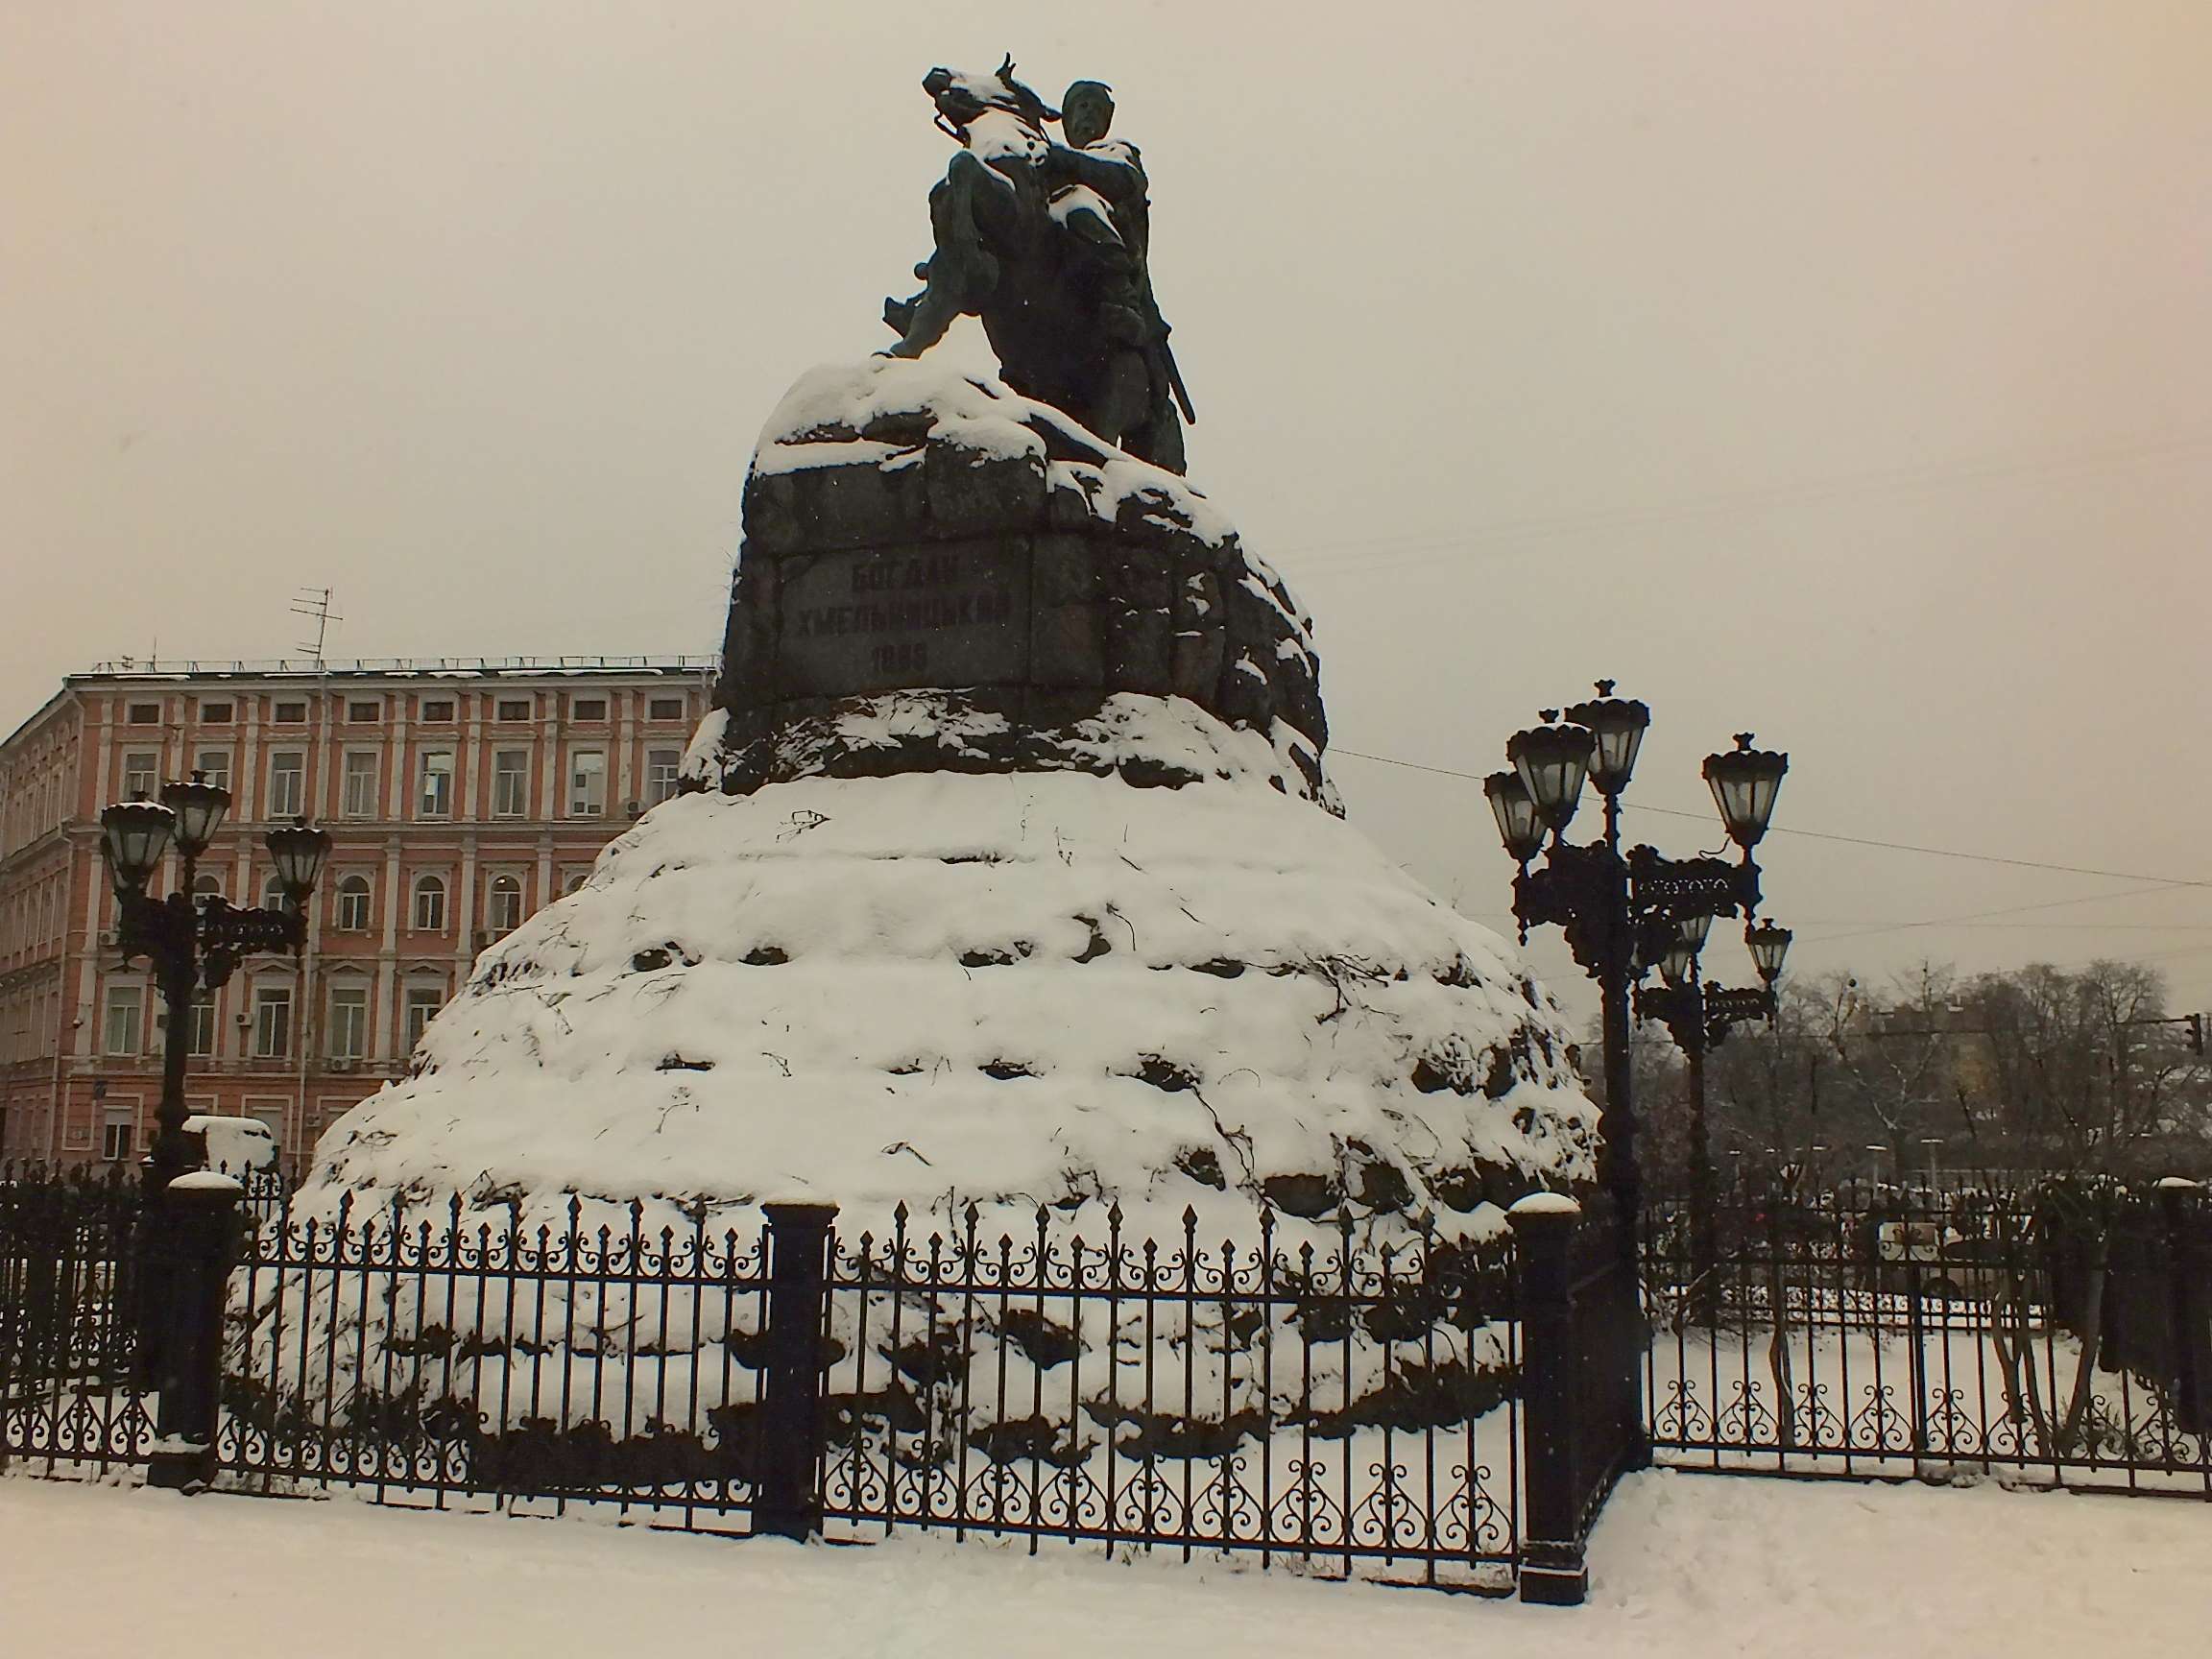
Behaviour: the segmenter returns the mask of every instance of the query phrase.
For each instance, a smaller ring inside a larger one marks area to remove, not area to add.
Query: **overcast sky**
[[[1885,977],[1929,956],[1973,971],[2115,954],[2163,968],[2181,1009],[2212,1007],[2212,704],[2203,676],[2212,459],[2212,12],[2200,0],[1938,0],[1938,4],[1454,0],[1434,5],[544,3],[11,0],[0,6],[0,728],[12,728],[72,670],[115,656],[276,657],[299,638],[294,588],[336,588],[334,656],[713,650],[749,452],[768,410],[799,372],[886,345],[878,308],[928,248],[925,195],[949,155],[918,81],[934,62],[990,68],[1004,51],[1049,99],[1078,76],[1109,80],[1153,179],[1154,276],[1198,411],[1190,470],[1315,612],[1337,748],[1479,775],[1514,728],[1607,674],[1656,710],[1633,799],[1706,815],[1696,759],[1742,727],[1792,755],[1779,826],[2111,873],[2077,875],[1777,834],[1764,851],[1771,912],[1800,931],[1792,967]],[[1476,783],[1341,754],[1333,767],[1358,824],[1465,910],[1497,921],[1509,876]],[[1629,828],[1678,854],[1719,841],[1706,822],[1640,813]],[[1564,992],[1575,975],[1554,942],[1537,959]],[[1708,969],[1741,981],[1741,951],[1719,944]]]

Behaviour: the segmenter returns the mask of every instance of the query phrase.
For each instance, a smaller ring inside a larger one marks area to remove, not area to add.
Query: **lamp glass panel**
[[[1541,848],[1543,827],[1532,799],[1517,773],[1497,773],[1485,779],[1484,789],[1498,825],[1501,839],[1508,853],[1524,863]]]
[[[280,880],[290,889],[304,890],[313,886],[329,847],[329,837],[325,832],[301,826],[293,826],[270,831],[266,839],[269,851]]]
[[[175,836],[180,851],[195,855],[208,848],[231,803],[229,792],[218,786],[197,780],[188,783],[173,783],[162,789],[163,804],[176,813]]]
[[[167,809],[150,803],[139,802],[111,806],[102,813],[104,847],[118,878],[132,885],[144,885],[161,859],[173,829],[173,814]]]

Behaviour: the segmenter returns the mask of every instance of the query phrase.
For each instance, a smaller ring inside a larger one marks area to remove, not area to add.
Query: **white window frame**
[[[289,985],[273,985],[264,983],[253,986],[252,1025],[252,1056],[258,1059],[289,1059],[293,1050],[293,990]]]
[[[192,769],[203,774],[206,782],[227,790],[230,789],[231,776],[231,752],[227,748],[209,748],[196,751]]]
[[[215,1058],[220,1036],[214,993],[204,992],[194,997],[188,1012],[187,1053],[194,1058]]]
[[[146,986],[134,984],[109,984],[106,988],[103,1003],[101,1054],[109,1057],[136,1057],[145,1051]]]
[[[377,798],[380,780],[380,756],[374,750],[349,749],[344,753],[342,782],[341,816],[354,819],[368,819],[377,816]]]
[[[527,749],[504,748],[493,751],[493,816],[502,818],[519,818],[529,815],[530,801],[531,751]],[[510,768],[506,762],[519,758],[520,768]]]
[[[456,754],[451,747],[422,750],[418,756],[416,817],[426,820],[446,820],[453,816]]]
[[[519,926],[523,918],[523,886],[520,878],[511,874],[502,873],[493,876],[487,885],[485,903],[485,924],[488,929],[501,933],[509,932]]]
[[[597,818],[606,816],[608,785],[608,754],[604,749],[588,748],[571,750],[566,770],[565,815],[572,818]],[[584,765],[587,760],[595,763],[589,768]]]
[[[372,927],[373,914],[373,886],[368,877],[357,872],[349,872],[334,884],[333,929],[343,932],[366,932]]]
[[[677,791],[682,769],[683,750],[674,748],[655,748],[647,751],[647,786],[644,799],[648,806],[658,805],[673,797]]]
[[[329,1058],[336,1060],[359,1060],[367,1054],[369,1021],[369,986],[359,982],[337,982],[330,986],[326,1018],[325,1046]]]
[[[426,1026],[447,1000],[445,985],[411,982],[404,987],[402,1033],[405,1050],[411,1054],[420,1044]]]
[[[265,818],[271,820],[303,815],[305,809],[307,756],[303,749],[287,748],[271,751]],[[291,784],[289,791],[280,788],[279,779],[290,779]]]
[[[160,787],[160,756],[158,751],[129,750],[122,756],[120,795],[126,801],[141,796],[150,800],[156,798]]]
[[[423,873],[416,877],[411,886],[410,921],[415,931],[443,932],[447,928],[447,886],[444,876],[434,873]],[[426,898],[431,901],[432,919],[426,922],[424,918]]]

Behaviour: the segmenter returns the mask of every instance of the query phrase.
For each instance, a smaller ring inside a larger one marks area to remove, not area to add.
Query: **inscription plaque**
[[[1027,541],[936,542],[904,551],[857,550],[785,557],[780,561],[777,657],[780,680],[791,695],[838,696],[902,688],[941,688],[1022,683],[1028,674],[1030,572]]]

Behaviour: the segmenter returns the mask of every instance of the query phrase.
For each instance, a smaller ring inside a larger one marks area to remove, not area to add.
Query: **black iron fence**
[[[1642,1418],[1633,1390],[1642,1336],[1630,1265],[1608,1220],[1582,1223],[1566,1200],[1535,1200],[1498,1237],[1370,1242],[1355,1218],[1304,1224],[1255,1210],[1244,1237],[1203,1241],[1194,1213],[1166,1238],[1138,1235],[1111,1209],[1094,1226],[1043,1210],[1011,1227],[974,1209],[926,1225],[900,1210],[882,1235],[838,1236],[828,1206],[766,1205],[764,1226],[717,1230],[701,1215],[572,1203],[559,1219],[528,1223],[516,1208],[307,1212],[274,1188],[246,1194],[228,1272],[167,1266],[158,1299],[199,1307],[220,1347],[220,1406],[204,1429],[149,1416],[131,1283],[143,1247],[135,1188],[21,1172],[0,1182],[0,1456],[40,1455],[46,1470],[172,1459],[234,1491],[348,1487],[381,1501],[491,1505],[531,1512],[584,1507],[690,1529],[874,1539],[910,1528],[1116,1550],[1238,1553],[1304,1571],[1578,1600],[1586,1538],[1613,1479],[1635,1461]]]
[[[1479,1588],[1509,1588],[1518,1550],[1519,1354],[1510,1242],[1486,1247],[1431,1238],[1410,1247],[1361,1249],[1347,1217],[1332,1240],[1283,1244],[1272,1213],[1260,1213],[1254,1240],[1201,1242],[1193,1212],[1167,1241],[1130,1238],[1116,1208],[1094,1241],[1041,1212],[1021,1236],[984,1233],[973,1208],[954,1231],[922,1236],[902,1211],[888,1238],[860,1238],[833,1254],[828,1294],[833,1343],[824,1514],[863,1534],[915,1527],[1180,1551],[1232,1551],[1349,1575],[1367,1569]]]
[[[2212,1313],[2208,1313],[2212,1216],[2197,1188],[2173,1183],[2154,1194],[2072,1188],[1802,1197],[1740,1190],[1716,1197],[1711,1251],[1701,1248],[1688,1200],[1648,1208],[1642,1252],[1655,1332],[1646,1369],[1653,1443],[1663,1462],[1713,1469],[1860,1476],[1986,1474],[2033,1483],[2212,1497],[2212,1428],[2205,1409],[2212,1374]]]
[[[0,1469],[12,1460],[36,1460],[49,1473],[65,1464],[104,1473],[111,1464],[142,1462],[155,1440],[154,1420],[143,1405],[139,1372],[138,1188],[134,1179],[75,1171],[23,1179],[0,1178]]]

